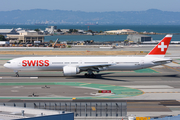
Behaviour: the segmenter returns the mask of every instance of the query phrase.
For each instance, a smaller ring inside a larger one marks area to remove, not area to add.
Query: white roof
[[[0,29],[0,33],[9,33],[14,29]]]
[[[17,31],[17,33],[23,33],[27,31],[25,30],[21,30]]]
[[[18,28],[16,29],[17,31],[22,30],[22,28]]]
[[[26,31],[29,32],[37,32],[33,30],[28,30],[30,31]]]
[[[136,32],[136,31],[128,29],[124,29],[120,30],[116,30],[106,31],[104,32],[113,32],[111,33],[115,32],[113,33],[117,32],[116,33],[120,32],[118,33],[127,32]]]

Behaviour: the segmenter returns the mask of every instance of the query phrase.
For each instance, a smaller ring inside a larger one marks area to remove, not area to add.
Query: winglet
[[[172,35],[169,34],[165,36],[158,44],[159,45],[157,45],[148,53],[147,57],[155,56],[164,57],[169,46],[170,40],[171,42]]]

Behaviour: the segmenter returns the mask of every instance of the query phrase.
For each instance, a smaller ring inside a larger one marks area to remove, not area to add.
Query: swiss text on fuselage
[[[24,60],[22,61],[22,65],[23,67],[30,66],[38,66],[42,67],[43,66],[47,66],[45,67],[49,66],[49,60]]]

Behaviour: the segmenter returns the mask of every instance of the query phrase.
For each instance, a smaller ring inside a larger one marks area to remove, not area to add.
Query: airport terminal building
[[[40,41],[42,44],[44,41],[44,35],[37,34],[39,33],[35,31],[27,31],[29,32],[24,32],[20,33],[17,35],[11,34],[7,34],[7,38],[9,41],[18,40],[16,41],[21,41],[23,43],[34,43],[34,41]]]

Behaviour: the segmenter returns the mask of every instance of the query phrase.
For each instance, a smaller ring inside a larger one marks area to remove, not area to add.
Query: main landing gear
[[[85,77],[90,78],[96,78],[96,76],[93,72],[92,74],[85,73],[85,75],[84,73]]]
[[[84,77],[91,78],[96,78],[96,75],[90,70],[88,70],[88,73],[83,74],[86,76]]]

